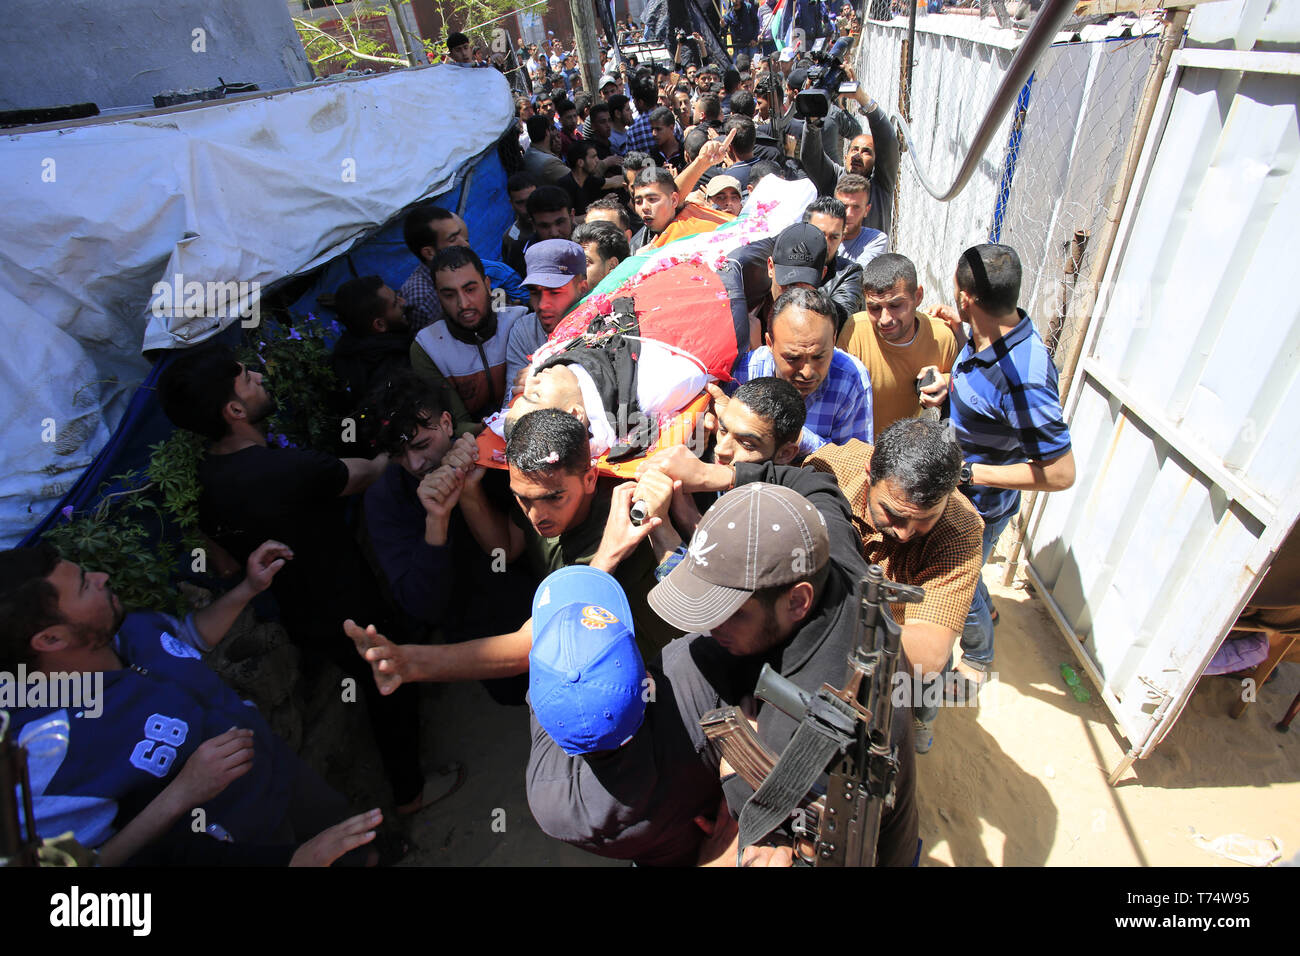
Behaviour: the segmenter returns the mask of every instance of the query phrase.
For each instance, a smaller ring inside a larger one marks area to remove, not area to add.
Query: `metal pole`
[[[575,39],[585,91],[594,95],[598,93],[596,82],[600,74],[599,65],[599,49],[595,24],[595,12],[592,4],[593,0],[571,0],[569,5],[575,34]]]
[[[946,189],[935,187],[918,159],[916,150],[912,149],[913,169],[924,188],[940,202],[949,201],[961,192],[979,165],[996,132],[1001,119],[1016,102],[1024,85],[1041,55],[1051,44],[1060,28],[1069,18],[1074,8],[1075,0],[1047,0],[1017,51],[977,131],[963,163],[953,183]],[[901,117],[898,121],[901,137],[912,148],[915,139],[906,120]]]

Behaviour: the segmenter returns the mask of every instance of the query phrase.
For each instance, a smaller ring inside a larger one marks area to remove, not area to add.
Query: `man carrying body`
[[[818,290],[827,297],[833,309],[837,332],[862,302],[859,266],[837,254],[843,219],[836,216],[840,210],[834,200],[817,200],[805,213],[805,222],[791,225],[775,237],[760,239],[734,250],[719,272],[728,290],[735,295],[742,290],[758,343],[770,327],[773,304],[787,288],[798,286]],[[778,273],[791,281],[781,283]],[[821,207],[831,207],[825,213]]]
[[[457,440],[452,416],[441,408],[437,394],[419,377],[409,372],[386,382],[369,397],[368,438],[376,450],[390,455],[390,465],[364,495],[366,528],[374,555],[396,605],[421,631],[439,630],[445,640],[462,641],[513,629],[527,613],[527,601],[520,598],[531,590],[533,580],[511,568],[501,568],[479,548],[455,509],[459,496],[457,473],[469,470],[478,456],[474,437],[463,434]],[[485,681],[484,686],[498,703],[520,703],[524,691],[520,681]],[[455,596],[491,592],[495,599],[482,606],[468,605]]]
[[[342,459],[307,449],[269,447],[265,428],[274,405],[261,376],[238,363],[229,349],[207,344],[177,356],[159,377],[159,402],[172,423],[204,437],[209,444],[198,466],[200,529],[239,561],[246,563],[261,543],[269,539],[285,543],[296,559],[276,574],[272,587],[285,628],[297,646],[317,665],[330,659],[352,675],[357,671],[341,632],[342,622],[359,614],[385,622],[390,618],[377,582],[347,522],[344,498],[364,491],[388,466],[387,457]],[[420,807],[423,779],[418,760],[418,699],[410,695],[385,700],[366,694],[367,711],[399,811],[413,812]]]
[[[942,377],[950,372],[957,353],[956,341],[946,323],[917,311],[924,295],[912,262],[902,255],[887,253],[876,258],[862,271],[866,310],[857,314],[840,332],[838,347],[861,361],[870,374],[873,391],[873,431],[878,435],[896,420],[918,417],[926,407],[938,407],[933,396],[942,396],[946,390]],[[935,381],[918,394],[917,384],[927,370],[935,371]]]
[[[506,351],[506,392],[502,407],[508,407],[517,392],[521,373],[529,367],[533,353],[544,344],[561,320],[578,304],[588,291],[586,258],[581,246],[570,240],[556,238],[534,243],[526,253],[528,271],[525,280],[534,301],[534,312],[517,320],[510,333]]]
[[[493,308],[490,283],[476,254],[469,247],[451,246],[441,251],[433,262],[432,273],[447,321],[426,327],[417,334],[410,353],[412,369],[436,387],[445,379],[454,389],[464,408],[451,408],[459,432],[479,430],[481,419],[499,408],[506,393],[506,350],[513,323],[529,316],[528,310],[520,306],[508,306],[499,310]]]
[[[713,448],[700,457],[722,465],[771,462],[780,465],[791,464],[799,455],[799,440],[806,417],[806,409],[799,393],[790,383],[774,376],[753,379],[739,386],[730,397],[715,385],[707,386],[713,400],[705,426],[714,436]],[[688,495],[679,490],[674,492],[670,515],[674,527],[683,538],[690,539],[703,513],[717,498],[717,494]]]
[[[689,191],[704,170],[715,163],[720,155],[730,144],[723,140],[714,140],[705,144],[697,158],[680,177],[675,178],[670,170],[660,167],[645,168],[637,176],[634,186],[634,203],[637,214],[645,224],[633,239],[632,245],[634,253],[646,246],[658,248],[674,240],[710,231],[731,220],[732,216],[692,202],[682,202],[679,179],[690,179],[685,188]]]
[[[806,455],[827,443],[841,444],[855,438],[868,442],[872,434],[871,385],[867,371],[857,360],[835,348],[834,310],[822,293],[804,288],[786,290],[776,302],[765,345],[738,359],[734,378],[740,383],[763,376],[775,375],[791,383],[805,400],[807,422],[801,432],[800,453]],[[778,275],[778,280],[796,277]]]
[[[408,214],[404,223],[404,239],[408,248],[420,263],[403,284],[399,294],[407,303],[413,331],[417,333],[441,317],[443,312],[431,269],[435,257],[443,250],[453,246],[470,247],[467,225],[460,217],[449,211],[427,204],[416,207]],[[527,302],[527,295],[516,272],[502,261],[480,260],[484,273],[515,302]]]

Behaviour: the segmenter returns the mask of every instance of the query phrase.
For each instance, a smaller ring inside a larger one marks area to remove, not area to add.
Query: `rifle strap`
[[[844,752],[853,740],[854,717],[832,709],[839,701],[827,707],[827,701],[820,696],[813,700],[806,716],[770,773],[742,809],[739,821],[737,866],[745,848],[764,838],[784,822],[804,799],[834,759]]]

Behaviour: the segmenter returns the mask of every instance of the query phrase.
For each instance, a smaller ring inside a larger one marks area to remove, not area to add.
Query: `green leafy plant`
[[[142,471],[133,471],[113,478],[103,487],[118,489],[104,494],[94,508],[77,515],[66,507],[63,516],[68,522],[49,529],[43,536],[62,556],[92,570],[108,572],[112,586],[126,606],[185,613],[189,605],[172,583],[173,570],[183,561],[188,562],[191,549],[202,546],[197,517],[199,490],[197,467],[202,448],[199,437],[179,429],[169,439],[151,447],[150,464]],[[179,529],[179,538],[168,533],[169,524]]]
[[[269,421],[268,436],[271,443],[280,447],[309,447],[320,450],[336,449],[339,439],[339,419],[337,398],[343,389],[330,364],[331,346],[327,338],[330,330],[315,322],[306,323],[302,329],[289,327],[274,320],[264,320],[258,328],[256,338],[245,344],[238,354],[239,360],[249,365],[261,365],[266,372],[265,386],[277,405]]]

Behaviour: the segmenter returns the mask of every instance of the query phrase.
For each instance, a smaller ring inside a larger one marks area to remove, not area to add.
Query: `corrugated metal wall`
[[[1300,511],[1300,426],[1300,300],[1296,295],[1300,213],[1300,122],[1300,4],[1224,1],[1194,8],[1184,49],[1175,54],[1067,407],[1079,473],[1072,490],[1039,497],[1027,543],[1032,575],[1064,630],[1077,639],[1082,661],[1098,681],[1136,756],[1145,756],[1173,723],[1200,675]]]

